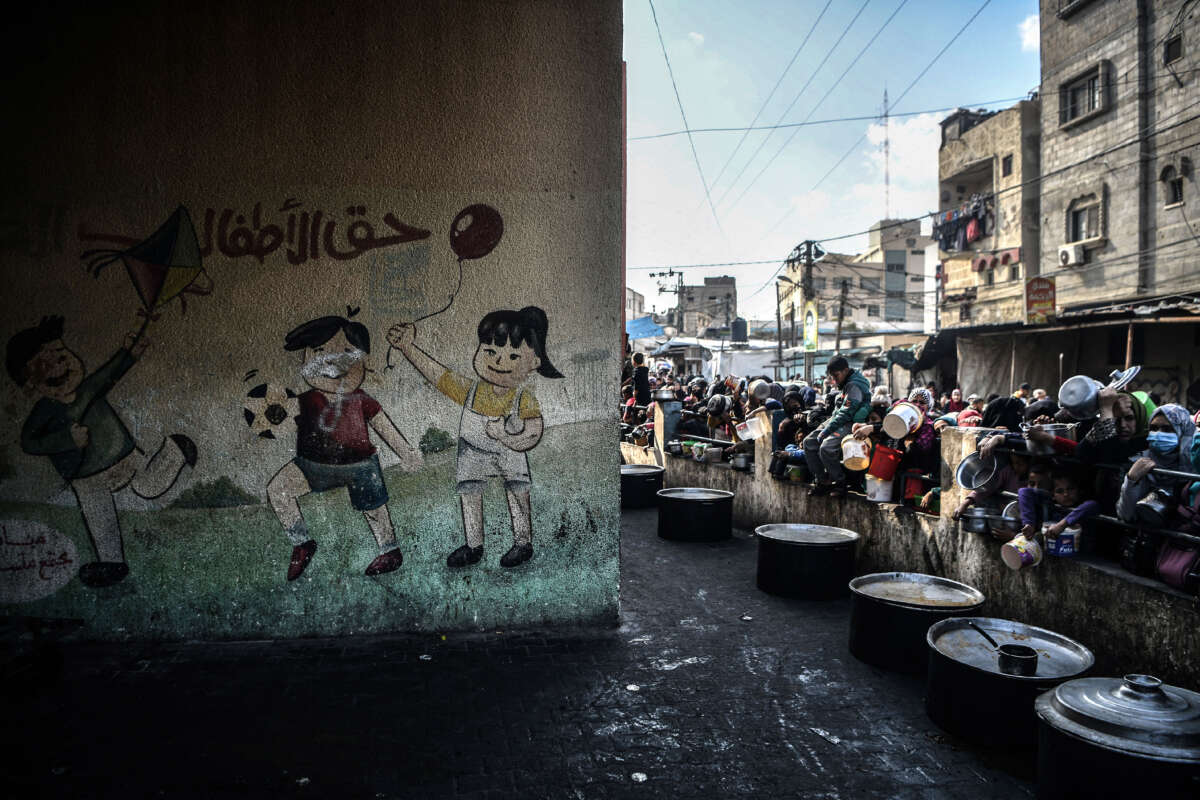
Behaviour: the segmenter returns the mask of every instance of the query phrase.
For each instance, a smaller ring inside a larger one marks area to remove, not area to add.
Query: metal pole
[[[806,312],[808,300],[813,299],[813,281],[812,277],[814,260],[813,259],[813,241],[807,241],[802,244],[805,267],[802,282],[802,292],[803,308]],[[804,355],[804,379],[811,387],[813,379],[813,369],[815,360],[814,353],[806,351]],[[819,318],[818,320],[817,342],[819,347]]]
[[[843,278],[840,293],[838,315],[836,329],[834,354],[836,355],[840,350],[840,343],[845,307],[848,283],[847,285],[847,279]]]
[[[782,364],[782,352],[783,346],[782,325],[780,305],[780,281],[776,280],[775,283],[776,305],[777,329],[777,364]],[[778,382],[780,366],[775,366],[775,378]]]
[[[1134,328],[1133,323],[1131,320],[1127,326],[1127,336],[1124,369],[1129,369],[1132,363]]]
[[[1015,377],[1015,333],[1011,337],[1010,348],[1010,384],[1009,395],[1013,394],[1016,390]]]

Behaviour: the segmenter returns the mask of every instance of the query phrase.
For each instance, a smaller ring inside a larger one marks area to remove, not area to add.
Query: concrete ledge
[[[969,584],[986,594],[985,615],[1017,620],[1068,635],[1093,650],[1097,661],[1095,674],[1116,675],[1138,672],[1153,674],[1170,683],[1200,689],[1200,613],[1197,600],[1156,581],[1132,576],[1111,562],[1085,558],[1061,559],[1046,557],[1038,567],[1013,573],[1000,561],[1000,543],[985,534],[962,533],[949,514],[961,497],[946,465],[942,472],[942,517],[916,513],[892,504],[875,504],[856,494],[840,500],[809,497],[802,486],[771,478],[765,471],[771,456],[766,442],[759,440],[754,474],[666,455],[665,487],[702,486],[734,492],[734,525],[747,529],[771,522],[807,522],[848,528],[862,534],[856,572],[914,571],[940,575]],[[963,455],[974,450],[974,436],[951,429],[942,433],[943,464],[956,465]]]

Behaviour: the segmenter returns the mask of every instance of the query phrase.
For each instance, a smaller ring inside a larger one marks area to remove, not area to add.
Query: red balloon
[[[490,253],[502,238],[504,225],[500,213],[495,209],[485,204],[474,204],[460,211],[451,224],[449,235],[450,245],[460,259],[478,259]]]

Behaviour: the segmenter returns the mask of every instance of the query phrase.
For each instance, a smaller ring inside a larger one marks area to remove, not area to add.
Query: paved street
[[[67,646],[62,681],[41,690],[10,682],[5,699],[3,796],[10,797],[685,798],[998,798],[1032,796],[1032,758],[988,755],[944,736],[923,714],[923,682],[858,663],[845,649],[850,602],[808,603],[770,597],[754,588],[755,544],[747,532],[714,546],[662,542],[655,536],[655,511],[625,513],[622,552],[622,625],[618,630],[471,634],[211,644]]]

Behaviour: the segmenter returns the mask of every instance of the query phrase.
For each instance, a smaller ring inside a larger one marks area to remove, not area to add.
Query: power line
[[[800,98],[848,33],[851,28],[864,11],[870,0],[864,0],[863,4],[847,25],[829,50],[811,74],[805,83],[789,105],[780,116],[778,122],[782,122]],[[770,138],[769,133],[760,143],[730,184],[726,188],[718,199],[718,203],[722,202],[729,192],[737,183],[750,165],[755,159]]]
[[[826,4],[812,24],[808,32],[779,77],[765,100],[752,120],[749,127],[745,128],[742,136],[727,160],[713,181],[713,187],[717,184],[729,165],[736,156],[751,130],[755,130],[754,124],[764,111],[785,77],[795,62],[833,1],[827,0]]]
[[[958,31],[911,82],[892,104],[897,106],[921,78],[926,74],[992,1],[985,0],[976,11]],[[809,191],[814,192],[845,160],[848,156],[858,148],[867,136],[866,131],[859,138]],[[762,236],[769,235],[793,213],[794,209],[789,207],[785,212]]]
[[[902,9],[908,0],[902,0],[897,7],[850,63],[843,72],[813,107],[804,121],[808,121],[815,112],[851,70]],[[749,190],[791,143],[801,129],[797,128],[782,145],[744,189],[732,205],[726,208],[726,213],[735,208]]]
[[[685,129],[690,129],[673,72],[654,6],[653,0],[648,0],[650,8],[668,71],[683,123]],[[712,215],[719,232],[722,230],[701,165],[691,133],[688,138],[692,153]]]
[[[746,127],[716,127],[674,131],[627,137],[627,142],[652,140],[681,136],[688,134],[753,132],[816,126],[846,122],[874,121],[880,118],[880,114],[869,114],[808,121]],[[1024,95],[981,101],[975,101],[953,105],[908,112],[889,112],[890,117],[905,117],[975,108],[984,109],[988,106],[1012,103],[1031,98],[1035,93],[1038,98],[1050,97],[1066,92],[1057,90],[1038,90]],[[1151,82],[1175,78],[1168,70],[1150,78]],[[1114,79],[1110,85],[1137,82],[1132,77]],[[1182,75],[1200,72],[1200,68],[1179,71],[1175,74]],[[895,102],[891,102],[889,108],[895,107]]]

